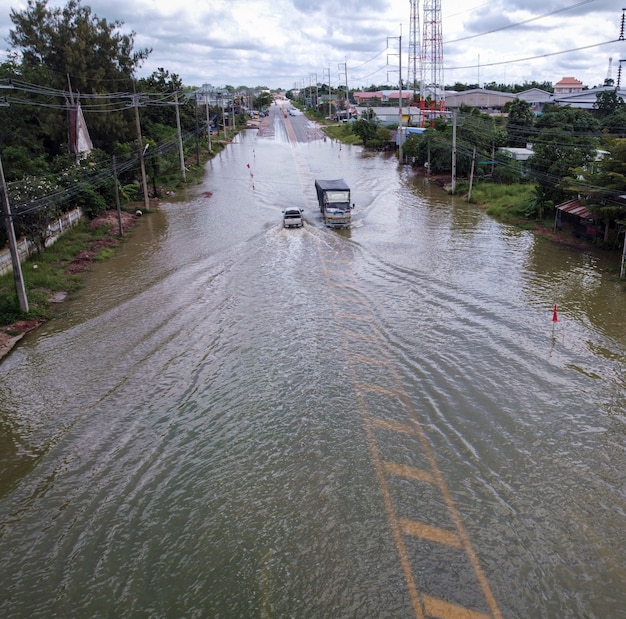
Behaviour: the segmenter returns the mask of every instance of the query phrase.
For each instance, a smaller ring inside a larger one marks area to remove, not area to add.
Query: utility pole
[[[186,181],[186,175],[184,153],[183,147],[181,127],[179,107],[178,96],[178,92],[174,93],[176,112],[176,119],[178,139],[180,162],[181,168],[183,181]]]
[[[211,136],[210,110],[208,98],[208,94],[207,96],[206,101],[206,117],[207,127],[208,149],[210,155],[212,151]]]
[[[221,100],[222,114],[223,125],[224,135],[224,139],[226,142],[227,138],[226,124],[225,113],[224,96],[222,92]]]
[[[135,94],[133,96],[133,103],[135,111],[135,116],[137,137],[139,148],[139,154],[142,182],[144,201],[144,208],[149,211],[150,205],[147,185],[147,181],[145,165],[145,150],[143,146],[139,113],[139,95]]]
[[[452,149],[452,169],[451,188],[451,192],[454,196],[456,189],[456,153],[457,121],[457,109],[454,107],[452,117],[453,115],[453,126]]]
[[[626,233],[625,235],[621,263],[620,274],[620,278],[623,278],[625,274],[626,260]]]
[[[331,105],[332,97],[330,72],[330,68],[329,66],[327,70],[328,76],[328,112],[329,119],[332,115],[332,103]]]
[[[398,39],[398,60],[399,66],[398,70],[399,76],[399,93],[398,116],[398,121],[397,140],[399,149],[398,156],[399,164],[402,165],[403,154],[402,149],[402,83],[402,65],[401,61],[402,45],[402,37],[401,33],[398,37],[387,37],[387,45],[390,39]]]
[[[398,127],[399,135],[399,162],[401,166],[403,163],[403,139],[402,104],[402,64],[401,60],[402,56],[402,35],[400,34],[398,38],[399,39],[398,44],[399,49],[398,53],[399,59],[399,69],[398,73],[399,77],[399,123]]]
[[[200,162],[199,155],[199,137],[198,114],[198,93],[196,90],[195,97],[195,132],[196,154],[196,160],[198,167]]]
[[[475,167],[476,153],[476,146],[474,146],[473,151],[471,167],[469,187],[467,198],[467,201],[470,202],[471,200],[472,191],[474,174]]]
[[[119,192],[119,187],[117,171],[116,158],[115,154],[112,157],[112,169],[114,178],[115,188],[115,192],[116,206],[118,218],[118,227],[120,236],[123,236],[123,224],[122,220],[120,199]]]
[[[0,159],[0,190],[2,193],[2,205],[9,244],[15,284],[21,311],[25,313],[29,312],[29,306],[25,288],[15,233],[5,178],[1,158]]]

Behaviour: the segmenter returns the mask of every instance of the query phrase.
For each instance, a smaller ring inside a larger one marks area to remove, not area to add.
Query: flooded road
[[[144,219],[116,257],[95,267],[83,292],[65,304],[64,315],[29,336],[0,364],[0,614],[4,617],[424,617],[613,618],[626,616],[625,470],[626,330],[624,286],[607,270],[615,264],[605,256],[574,251],[497,222],[383,157],[329,141],[290,142],[296,132],[276,113],[269,131],[247,131],[208,165],[203,185]],[[335,232],[321,227],[313,179],[340,177],[353,188],[354,222],[350,231]],[[288,205],[304,206],[306,223],[303,229],[282,230],[281,209]]]

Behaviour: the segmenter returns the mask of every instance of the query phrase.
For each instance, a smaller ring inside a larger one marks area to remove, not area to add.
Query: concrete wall
[[[46,242],[46,246],[50,246],[66,231],[72,227],[84,216],[81,208],[77,208],[64,214],[48,226],[49,234],[48,238]],[[31,255],[36,251],[36,247],[25,239],[21,238],[17,244],[19,256],[22,263]],[[12,271],[12,262],[9,248],[7,247],[0,251],[0,275],[7,273]]]

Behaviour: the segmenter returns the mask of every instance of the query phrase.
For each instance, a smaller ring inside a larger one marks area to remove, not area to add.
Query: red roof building
[[[573,77],[565,77],[555,84],[554,89],[554,95],[564,94],[568,94],[582,92],[583,88],[583,83]]]

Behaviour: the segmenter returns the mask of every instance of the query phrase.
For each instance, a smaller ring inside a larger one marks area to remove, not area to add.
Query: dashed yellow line
[[[353,383],[357,389],[357,398],[370,450],[383,496],[385,507],[405,579],[412,607],[417,619],[431,618],[442,619],[501,619],[501,615],[486,578],[481,570],[478,560],[436,461],[428,440],[418,421],[418,415],[409,397],[402,388],[395,390],[395,396],[409,414],[411,423],[404,423],[371,415],[363,396],[363,392],[374,391],[380,392],[386,388],[380,386],[364,385],[357,377],[355,363],[372,364],[372,357],[349,353],[348,329],[343,328],[341,333]],[[491,613],[489,615],[423,594],[417,589],[405,542],[405,536],[415,537],[464,551],[470,562]],[[401,517],[396,513],[387,480],[388,475],[398,475],[428,482],[439,489],[452,520],[454,531]],[[384,461],[380,454],[375,434],[376,429],[408,434],[418,438],[429,465],[429,472]],[[343,311],[336,306],[340,302],[338,296],[334,298],[336,319],[350,323],[372,324],[376,333],[374,313],[363,302],[364,314]],[[387,374],[391,373],[397,386],[402,384],[391,358],[388,353],[381,356],[387,369]],[[331,289],[334,283],[324,257],[320,254],[322,267]],[[384,341],[377,333],[380,351],[387,351]],[[335,263],[332,275],[337,275]],[[345,288],[344,284],[337,287]]]
[[[324,237],[317,238],[320,261],[329,289],[333,289],[336,319],[347,323],[340,330],[352,382],[354,387],[367,441],[381,491],[385,508],[404,577],[412,609],[417,619],[502,619],[500,612],[487,580],[483,573],[459,514],[438,466],[429,442],[418,420],[418,414],[411,400],[402,387],[402,383],[387,346],[376,327],[376,317],[357,284],[338,281],[336,277],[347,277],[351,272],[337,267],[350,264],[340,255],[332,256],[333,266],[329,265],[321,247]],[[416,537],[464,551],[472,566],[490,612],[487,614],[436,598],[418,590],[405,543],[405,537]],[[400,477],[428,483],[439,489],[454,526],[454,531],[401,517],[397,514],[388,484],[388,477]],[[387,461],[380,454],[375,433],[382,430],[411,435],[418,438],[430,469],[426,470]],[[398,388],[368,384],[359,379],[355,366],[359,363],[373,365],[372,357],[350,353],[349,340],[371,341],[378,344],[382,361]],[[393,398],[403,405],[411,423],[403,423],[372,415],[364,398],[365,393],[383,394]],[[363,310],[362,314],[341,311],[338,306],[340,302],[353,304],[359,302]],[[299,163],[297,171],[305,195],[309,195],[308,187],[304,186],[302,163],[294,149],[294,156]],[[359,325],[372,324],[372,330],[366,334],[356,332],[349,328],[357,321]],[[290,141],[296,142],[297,138],[288,118],[283,118]],[[358,302],[334,291],[349,290],[358,296]]]
[[[385,471],[390,474],[431,484],[435,482],[433,475],[428,471],[406,465],[385,461],[383,464]]]

